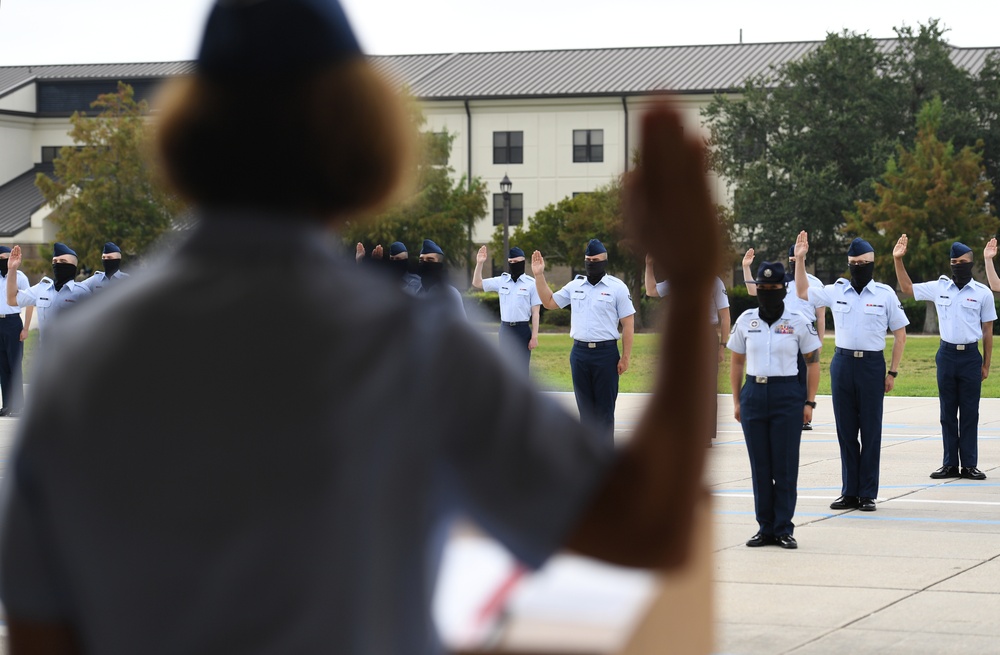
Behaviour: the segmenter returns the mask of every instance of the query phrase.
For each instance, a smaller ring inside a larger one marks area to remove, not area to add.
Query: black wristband
[[[888,375],[894,377],[892,378],[896,378],[898,375],[898,371],[888,371]]]
[[[810,407],[814,409],[817,407],[817,403],[815,401],[811,401],[805,400],[805,405]]]

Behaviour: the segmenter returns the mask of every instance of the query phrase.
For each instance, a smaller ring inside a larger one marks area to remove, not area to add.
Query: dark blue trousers
[[[527,348],[531,337],[531,328],[529,322],[520,322],[512,324],[508,322],[502,322],[499,329],[499,344],[501,351],[505,356],[509,356],[515,365],[523,368],[525,375],[529,373],[530,357],[531,351]]]
[[[575,341],[570,356],[570,364],[575,397],[582,421],[596,426],[597,431],[605,437],[608,448],[614,448],[614,414],[619,385],[619,378],[617,367],[620,357],[616,341],[607,341],[595,344],[594,349]]]
[[[854,357],[849,354],[842,354],[838,349],[831,362],[832,402],[840,449],[842,468],[842,495],[876,498],[878,492],[882,424],[886,367],[884,357],[881,352],[866,352],[864,357]]]
[[[20,315],[10,315],[0,320],[0,389],[2,389],[2,406],[18,413],[23,407],[22,363],[23,355],[23,343],[20,339],[20,334],[23,328],[23,323]]]
[[[940,418],[943,440],[943,465],[948,466],[978,467],[977,433],[982,382],[981,370],[983,359],[976,343],[961,351],[942,343],[936,355],[937,372],[940,406]]]
[[[797,482],[805,389],[793,378],[761,385],[748,378],[740,393],[740,405],[741,421],[750,459],[756,519],[761,533],[767,535],[791,535],[795,527],[792,521],[797,499]]]

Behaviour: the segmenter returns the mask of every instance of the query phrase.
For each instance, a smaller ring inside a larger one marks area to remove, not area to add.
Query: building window
[[[42,163],[52,163],[57,158],[58,158],[61,147],[55,146],[43,146],[41,149],[41,159]]]
[[[510,210],[509,225],[519,225],[523,223],[523,194],[519,193],[510,193]],[[493,225],[502,225],[504,212],[503,199],[503,194],[493,194]]]
[[[493,164],[523,164],[523,132],[518,131],[516,132],[494,132],[493,141]]]
[[[573,192],[572,194],[572,198],[577,198],[575,197],[588,195],[592,192]]]
[[[573,130],[573,162],[603,162],[603,130]]]

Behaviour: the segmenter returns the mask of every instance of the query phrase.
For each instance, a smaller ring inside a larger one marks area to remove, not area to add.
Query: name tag
[[[498,290],[498,293],[502,295],[507,295],[511,292],[510,291],[509,287],[504,286],[500,286]]]

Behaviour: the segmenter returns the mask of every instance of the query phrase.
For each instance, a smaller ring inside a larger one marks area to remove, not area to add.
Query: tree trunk
[[[939,334],[938,323],[938,317],[935,303],[931,302],[926,303],[926,311],[923,329],[924,334]]]

